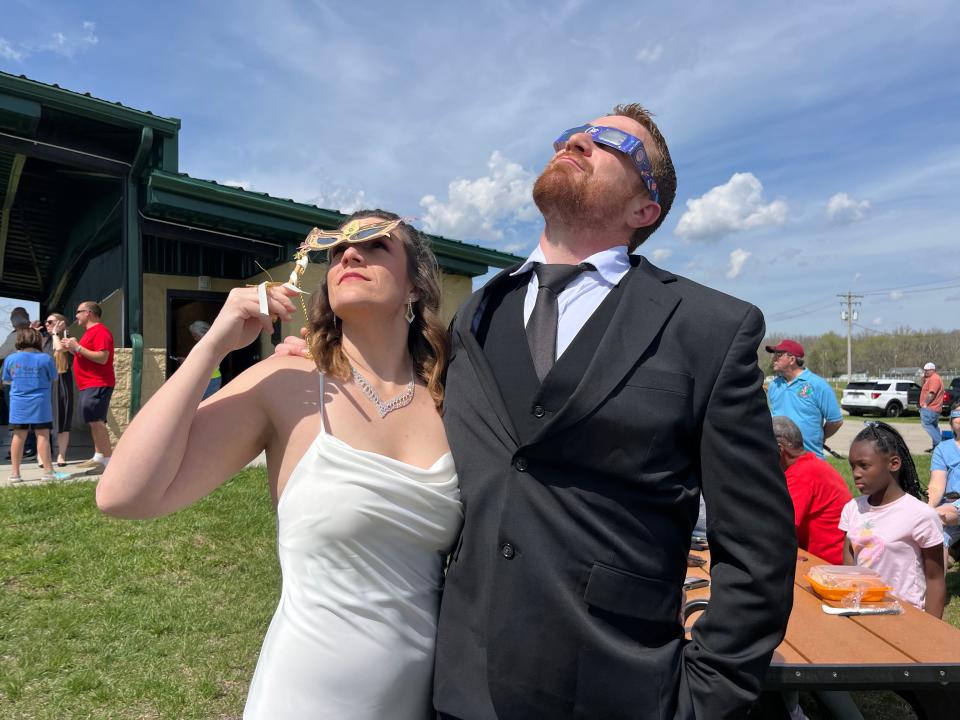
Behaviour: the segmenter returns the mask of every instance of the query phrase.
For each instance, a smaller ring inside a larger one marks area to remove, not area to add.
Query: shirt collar
[[[598,276],[606,283],[612,286],[616,286],[631,267],[629,256],[626,246],[621,245],[603,250],[585,258],[583,262],[593,265],[596,269],[594,276]],[[531,271],[535,263],[545,263],[546,260],[541,248],[538,244],[523,264],[509,275],[514,276]]]
[[[802,379],[805,379],[804,376],[809,368],[803,368],[799,374],[791,380],[785,382],[789,385]]]

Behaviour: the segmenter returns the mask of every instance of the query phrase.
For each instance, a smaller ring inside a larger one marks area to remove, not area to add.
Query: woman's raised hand
[[[296,308],[290,298],[298,295],[295,290],[279,285],[266,287],[268,314],[264,315],[260,313],[260,303],[258,287],[235,288],[231,290],[223,307],[208,331],[198,343],[212,347],[221,355],[248,346],[264,330],[272,332],[273,322],[270,316],[277,316],[286,321],[290,321]]]

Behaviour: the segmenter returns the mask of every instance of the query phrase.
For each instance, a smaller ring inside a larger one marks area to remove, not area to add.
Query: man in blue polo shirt
[[[804,350],[801,344],[793,340],[785,339],[775,346],[766,346],[766,351],[773,354],[772,369],[777,376],[770,385],[768,392],[768,401],[773,415],[790,417],[801,430],[805,449],[823,459],[823,443],[842,426],[842,414],[834,392],[825,380],[804,367]]]

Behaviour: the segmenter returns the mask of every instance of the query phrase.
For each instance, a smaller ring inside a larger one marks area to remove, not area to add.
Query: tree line
[[[852,368],[854,373],[864,373],[870,376],[881,376],[893,368],[919,368],[928,362],[934,362],[940,370],[960,369],[960,330],[950,331],[918,331],[908,328],[899,328],[889,334],[862,333],[852,337]],[[830,332],[820,335],[788,336],[804,345],[806,365],[822,377],[837,377],[846,373],[847,361],[847,340],[834,332]],[[768,345],[775,345],[785,336],[780,335],[766,337],[758,351],[760,366],[766,374],[770,373],[770,355],[763,349]]]

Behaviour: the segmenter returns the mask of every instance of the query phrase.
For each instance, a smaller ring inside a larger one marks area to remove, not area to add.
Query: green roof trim
[[[330,228],[339,224],[346,216],[341,213],[285,199],[276,198],[263,193],[253,192],[207,180],[196,179],[184,174],[153,170],[147,181],[148,201],[156,193],[167,193],[253,213],[260,213],[285,220],[284,228],[303,237],[314,226]]]
[[[20,134],[32,137],[37,129],[41,115],[41,107],[39,103],[29,100],[0,93],[0,128]]]
[[[340,224],[348,216],[339,212],[221,184],[184,175],[154,170],[147,180],[145,215],[158,218],[191,219],[199,225],[206,225],[212,228],[224,225],[242,235],[244,227],[254,237],[287,237],[289,241],[297,243],[315,226],[330,229]],[[425,233],[442,268],[451,272],[473,276],[484,274],[490,267],[503,268],[520,262],[522,258],[495,250]]]
[[[137,110],[120,104],[96,98],[88,93],[81,93],[36,81],[26,77],[0,72],[0,93],[9,93],[51,108],[83,116],[111,124],[125,126],[147,126],[166,134],[177,134],[181,125],[179,118],[165,118],[146,111]]]

